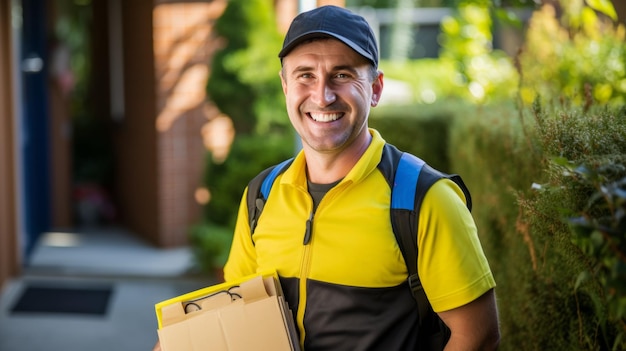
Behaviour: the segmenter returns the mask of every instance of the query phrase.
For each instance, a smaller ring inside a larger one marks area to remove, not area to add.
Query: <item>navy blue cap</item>
[[[378,67],[378,48],[376,39],[372,29],[363,17],[343,8],[335,6],[330,5],[324,6],[305,12],[301,13],[293,20],[285,37],[283,47],[278,56],[282,60],[288,53],[305,40],[320,37],[332,37],[339,40],[370,61],[376,67]]]

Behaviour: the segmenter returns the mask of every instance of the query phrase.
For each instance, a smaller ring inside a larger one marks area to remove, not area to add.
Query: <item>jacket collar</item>
[[[377,130],[369,128],[372,139],[370,144],[359,160],[352,169],[340,183],[346,182],[357,183],[361,181],[371,174],[377,167],[381,159],[385,141]],[[280,181],[281,184],[289,184],[305,188],[306,190],[306,161],[302,149],[297,155],[289,168],[284,173]]]

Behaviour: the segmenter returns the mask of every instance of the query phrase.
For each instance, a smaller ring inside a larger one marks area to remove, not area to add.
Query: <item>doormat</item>
[[[113,290],[111,286],[87,287],[57,287],[32,285],[26,287],[12,309],[11,313],[47,313],[70,314],[93,315],[105,315],[107,311],[111,295]]]

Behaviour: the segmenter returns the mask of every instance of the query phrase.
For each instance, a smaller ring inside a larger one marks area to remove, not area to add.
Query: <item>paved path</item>
[[[187,248],[168,250],[155,249],[136,239],[123,230],[115,229],[99,229],[48,234],[42,238],[23,274],[6,285],[0,295],[0,351],[37,351],[41,350],[86,351],[130,351],[151,350],[157,338],[154,304],[183,293],[216,283],[213,277],[201,277],[193,272],[194,265],[191,253]],[[33,283],[46,285],[73,286],[108,285],[113,288],[107,312],[104,316],[40,313],[11,313],[12,308],[26,287]]]

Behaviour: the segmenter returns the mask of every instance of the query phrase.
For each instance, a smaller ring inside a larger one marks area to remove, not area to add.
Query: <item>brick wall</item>
[[[161,231],[160,244],[164,246],[174,246],[186,243],[188,226],[198,219],[200,214],[200,207],[194,196],[201,183],[206,151],[200,130],[219,113],[207,100],[205,91],[210,69],[210,60],[219,43],[212,30],[214,21],[221,16],[228,2],[215,0],[204,2],[158,2],[153,12],[153,38],[155,62],[157,115],[156,119],[159,203],[159,226]]]

